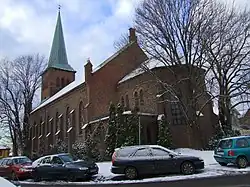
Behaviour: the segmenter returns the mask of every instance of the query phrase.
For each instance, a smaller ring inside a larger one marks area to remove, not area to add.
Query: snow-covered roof
[[[126,49],[134,43],[134,41],[130,43],[129,43],[123,47],[107,59],[102,63],[96,67],[93,71],[94,72],[95,72],[100,69],[105,65],[116,57]]]
[[[118,83],[119,84],[135,77],[146,72],[146,71],[151,70],[158,67],[162,67],[167,66],[164,63],[158,60],[154,59],[149,59],[147,60],[141,64],[138,68],[134,70],[130,73],[123,77]]]
[[[55,100],[66,94],[70,91],[82,84],[83,84],[82,80],[81,82],[77,81],[75,81],[73,82],[68,85],[52,96],[43,102],[38,106],[30,113],[32,113],[36,111],[50,103]]]

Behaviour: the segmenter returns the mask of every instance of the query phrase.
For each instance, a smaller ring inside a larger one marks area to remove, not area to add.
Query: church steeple
[[[54,36],[50,53],[48,65],[45,71],[43,72],[42,77],[42,86],[41,99],[42,101],[52,96],[66,86],[75,80],[75,74],[76,72],[68,63],[67,55],[66,50],[63,33],[60,11],[60,5],[59,8],[56,26],[54,34]]]
[[[75,71],[68,63],[67,55],[66,50],[63,32],[61,19],[60,10],[60,5],[59,7],[57,21],[55,30],[54,35],[52,46],[51,48],[49,60],[47,69],[52,68],[64,70],[72,72],[76,72]]]

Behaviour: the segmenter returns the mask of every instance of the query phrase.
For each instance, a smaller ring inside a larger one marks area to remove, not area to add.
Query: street
[[[250,174],[245,174],[241,175],[237,175],[225,176],[206,178],[202,179],[203,178],[195,179],[183,180],[163,182],[155,182],[128,184],[123,183],[119,184],[107,184],[99,183],[87,184],[79,183],[57,184],[49,183],[43,184],[33,183],[35,184],[29,183],[22,183],[22,187],[42,187],[49,186],[62,187],[85,186],[83,187],[95,186],[116,187],[116,186],[127,187],[153,187],[151,186],[158,187],[210,187],[250,187]]]

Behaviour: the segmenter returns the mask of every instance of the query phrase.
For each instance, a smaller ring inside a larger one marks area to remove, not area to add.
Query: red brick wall
[[[86,84],[89,88],[89,98],[90,104],[88,110],[89,120],[90,120],[96,117],[101,116],[108,113],[109,106],[111,101],[116,103],[118,99],[116,92],[117,90],[116,86],[118,81],[134,69],[146,59],[146,55],[143,52],[139,47],[137,43],[132,43],[129,47],[119,54],[113,59],[108,63],[88,77]]]
[[[65,83],[63,87],[64,87],[67,85],[67,81],[68,79],[69,83],[73,82],[75,79],[75,73],[73,72],[65,71],[57,69],[51,68],[50,69],[46,71],[43,75],[42,80],[42,92],[41,99],[47,98],[50,97],[60,90],[62,87],[61,83],[61,79],[64,78],[64,83]],[[59,80],[60,85],[58,88],[56,85],[56,81],[58,77],[60,81]]]

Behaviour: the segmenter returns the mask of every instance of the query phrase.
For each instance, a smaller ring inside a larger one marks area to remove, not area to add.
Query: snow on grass
[[[205,151],[195,150],[186,148],[182,148],[180,149],[176,149],[175,152],[180,153],[184,155],[187,155],[199,157],[203,159],[205,164],[205,168],[203,172],[201,172],[191,175],[173,175],[159,176],[152,178],[147,178],[135,180],[126,180],[122,177],[119,177],[119,175],[112,174],[110,168],[111,170],[111,162],[103,162],[97,163],[97,164],[99,168],[99,172],[96,176],[96,178],[92,180],[94,181],[82,182],[73,182],[76,184],[101,184],[106,183],[104,184],[137,183],[153,182],[168,181],[184,180],[189,179],[199,178],[216,177],[226,175],[234,175],[248,173],[250,172],[250,167],[248,167],[244,169],[238,169],[238,168],[234,166],[230,166],[230,165],[226,167],[220,166],[215,160],[213,156],[213,151]],[[58,182],[53,182],[53,184],[58,183],[64,183],[61,181],[56,181]],[[49,182],[45,182],[46,184],[51,183]]]

